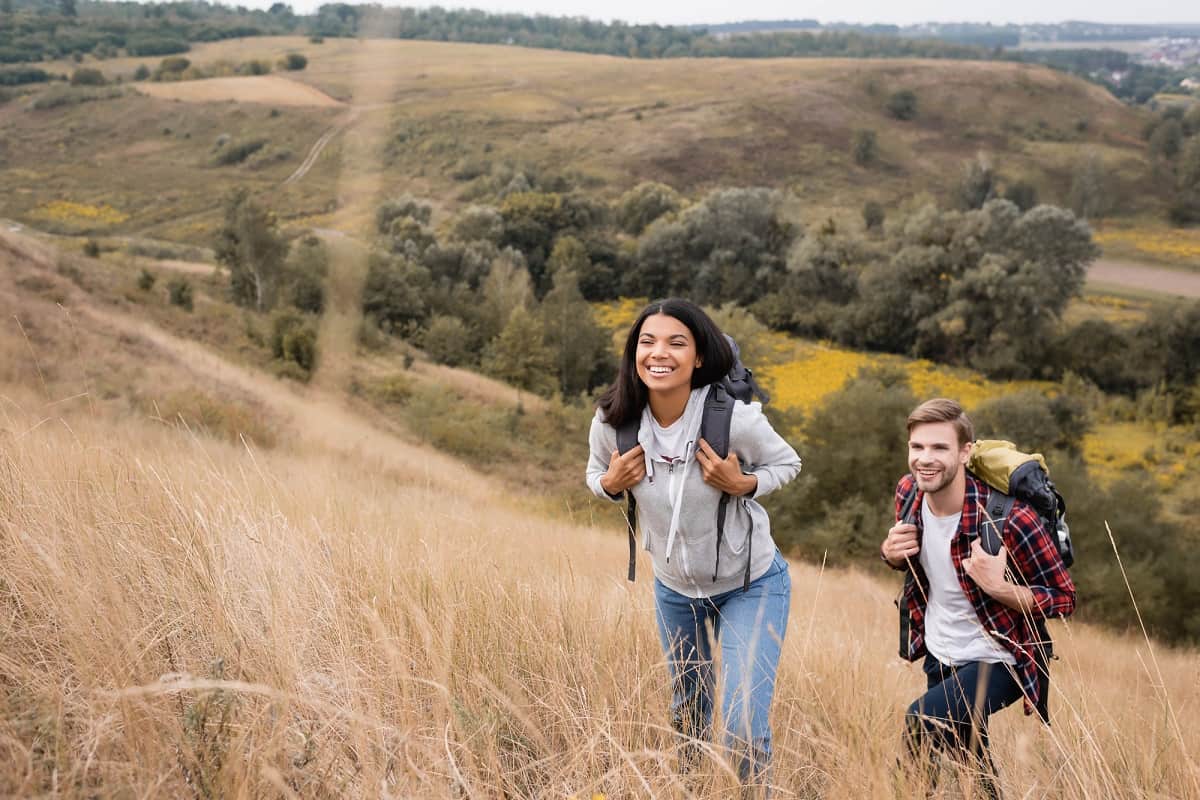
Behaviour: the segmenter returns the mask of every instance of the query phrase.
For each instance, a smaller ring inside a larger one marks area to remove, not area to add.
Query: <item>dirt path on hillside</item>
[[[360,109],[353,109],[322,135],[312,147],[304,160],[294,172],[280,184],[286,186],[298,181],[306,175],[315,163],[323,150],[336,135],[351,126],[358,120]]]
[[[1092,264],[1088,272],[1088,279],[1090,283],[1115,285],[1121,287],[1156,292],[1183,297],[1200,297],[1200,272],[1191,272],[1186,270],[1152,266],[1137,263],[1100,259]]]

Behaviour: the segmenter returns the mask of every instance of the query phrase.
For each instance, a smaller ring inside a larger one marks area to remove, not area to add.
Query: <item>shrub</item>
[[[82,249],[83,253],[87,256],[93,258],[99,257],[101,250],[99,243],[94,238],[88,238],[84,243]]]
[[[184,40],[165,37],[139,36],[126,42],[126,50],[129,56],[150,56],[167,55],[186,52],[190,49],[190,45]]]
[[[151,70],[144,64],[140,64],[133,73],[133,79],[136,81],[147,81],[151,76]]]
[[[85,67],[81,67],[74,70],[70,78],[70,84],[73,86],[103,86],[107,84],[107,80],[102,72],[98,69]]]
[[[853,137],[852,152],[855,163],[860,166],[870,166],[878,160],[878,145],[877,136],[874,130],[863,129],[855,131]]]
[[[144,292],[148,292],[152,290],[157,280],[156,275],[147,269],[143,268],[140,273],[137,279],[137,285],[140,290]]]
[[[0,86],[13,86],[25,84],[46,82],[50,80],[50,75],[41,69],[30,67],[15,67],[11,68],[0,69]]]
[[[1017,181],[1007,186],[1004,193],[1004,198],[1018,207],[1022,212],[1027,211],[1038,204],[1037,190],[1031,183],[1024,181]]]
[[[124,92],[120,87],[111,87],[103,89],[92,89],[81,87],[57,86],[46,90],[35,97],[30,106],[34,110],[46,110],[123,96]]]
[[[912,90],[905,89],[893,93],[889,98],[885,106],[887,113],[895,119],[905,121],[912,120],[917,116],[918,106],[918,97]]]
[[[303,70],[307,67],[308,59],[304,55],[297,53],[290,53],[279,60],[278,64],[280,68],[290,71],[296,71]]]
[[[403,218],[411,218],[422,224],[429,224],[432,213],[432,208],[427,202],[419,200],[408,193],[381,203],[376,213],[376,230],[381,234],[390,234],[393,221]]]
[[[265,139],[258,138],[238,142],[234,142],[223,148],[213,157],[213,165],[218,166],[225,166],[238,164],[244,161],[250,156],[263,148],[269,142]]]
[[[862,208],[862,216],[865,226],[868,231],[876,231],[881,230],[885,219],[885,210],[881,203],[874,201],[867,201]]]
[[[423,336],[424,348],[429,356],[436,362],[450,366],[459,366],[472,362],[475,355],[471,350],[471,334],[466,325],[460,318],[443,315],[433,316]]]
[[[172,77],[176,78],[191,66],[190,60],[184,57],[178,56],[171,56],[162,60],[155,72],[154,78],[159,81],[165,77],[169,79]]]
[[[654,221],[665,215],[679,210],[682,205],[682,199],[674,189],[664,184],[653,182],[642,182],[621,196],[615,205],[616,220],[621,229],[632,235],[639,235]]]
[[[193,310],[193,289],[191,283],[185,278],[174,278],[167,284],[168,294],[170,304],[184,309],[189,312]]]
[[[238,74],[255,76],[260,75],[265,75],[271,73],[271,66],[270,62],[263,60],[250,60],[240,65],[236,70]]]
[[[293,363],[307,373],[312,371],[316,362],[317,333],[309,318],[302,314],[291,310],[284,310],[275,313],[272,318],[269,342],[273,356],[285,362]]]

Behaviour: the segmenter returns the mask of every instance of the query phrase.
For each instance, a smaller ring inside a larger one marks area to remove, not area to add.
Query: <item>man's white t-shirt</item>
[[[951,542],[957,534],[962,512],[940,518],[930,510],[927,498],[922,504],[923,537],[919,560],[930,586],[925,622],[925,641],[928,651],[944,664],[957,665],[972,661],[1015,664],[1015,658],[986,633],[970,601],[963,591],[956,574],[951,555]]]

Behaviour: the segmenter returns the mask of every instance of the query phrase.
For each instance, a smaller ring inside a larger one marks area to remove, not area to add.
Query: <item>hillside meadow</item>
[[[330,39],[321,44],[288,37],[235,40],[197,46],[185,56],[200,68],[301,52],[309,59],[306,70],[270,76],[276,87],[298,82],[320,92],[309,105],[296,105],[299,90],[281,89],[278,102],[265,102],[262,77],[129,86],[116,97],[37,110],[31,97],[16,97],[0,107],[0,177],[11,190],[0,203],[0,216],[57,223],[62,233],[139,234],[204,244],[217,223],[219,198],[237,184],[259,194],[289,225],[363,230],[377,201],[353,176],[374,173],[382,184],[435,200],[442,211],[486,197],[516,172],[558,180],[612,198],[641,180],[659,180],[693,196],[720,185],[763,185],[792,190],[798,222],[819,222],[830,216],[855,220],[867,199],[893,206],[912,200],[950,194],[968,161],[982,155],[1007,182],[1028,181],[1049,202],[1065,202],[1075,164],[1084,151],[1100,159],[1117,195],[1137,207],[1155,204],[1146,182],[1142,113],[1125,106],[1098,87],[1042,67],[1005,63],[899,60],[807,59],[632,59],[510,47],[369,39]],[[219,136],[238,142],[265,140],[264,152],[240,165],[218,166],[212,160]],[[300,185],[279,186],[323,134],[344,126]],[[912,121],[894,119],[884,110],[889,97],[904,88],[916,92],[919,113]],[[874,164],[859,166],[850,145],[858,130],[876,131],[879,154]],[[111,78],[130,78],[137,65],[157,66],[154,59],[115,59],[94,64]],[[50,204],[61,201],[115,212],[110,215],[77,214],[55,219]]]
[[[4,236],[0,256],[0,578],[0,795],[112,797],[728,797],[734,782],[719,750],[708,750],[699,771],[680,776],[668,722],[666,670],[654,632],[650,584],[624,582],[625,545],[619,515],[610,505],[553,503],[429,448],[387,418],[328,390],[281,381],[204,344],[138,305],[88,292],[62,271],[62,255],[27,240]],[[920,780],[896,767],[902,710],[923,684],[920,672],[894,656],[896,580],[795,562],[793,603],[775,708],[777,798],[924,797]],[[1055,798],[1190,797],[1200,792],[1199,733],[1188,717],[1200,698],[1196,651],[1057,622],[1052,728],[1009,711],[992,728],[1003,788],[1010,796]],[[967,796],[967,784],[948,778],[941,796]],[[478,397],[496,394],[481,382]]]
[[[44,328],[45,344],[6,323],[0,411],[0,599],[7,623],[0,627],[0,793],[17,796],[376,797],[726,797],[734,785],[718,751],[710,750],[697,773],[679,776],[668,726],[666,673],[653,628],[650,586],[624,582],[624,541],[614,511],[533,513],[509,488],[379,429],[369,450],[345,437],[346,411],[303,427],[280,425],[281,439],[268,448],[198,432],[164,418],[123,412],[118,398],[64,396],[80,378],[67,371],[38,383],[27,380],[56,333]],[[1054,726],[1047,728],[1013,710],[996,718],[993,737],[1005,792],[1022,798],[1190,797],[1200,791],[1199,736],[1187,715],[1199,700],[1194,654],[1071,624],[1056,624]],[[894,656],[894,586],[863,575],[793,563],[794,598],[775,707],[776,797],[924,797],[915,777],[896,771],[900,716],[923,679]],[[144,349],[143,366],[182,376],[176,357],[160,343],[80,314],[73,333]],[[208,391],[223,391],[219,361],[191,376]],[[236,390],[256,394],[271,382],[258,378]],[[297,397],[296,410],[321,399]]]

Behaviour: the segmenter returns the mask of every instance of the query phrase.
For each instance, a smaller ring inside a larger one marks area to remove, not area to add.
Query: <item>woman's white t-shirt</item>
[[[941,518],[933,514],[926,499],[922,504],[923,539],[920,554],[920,562],[930,586],[925,622],[925,641],[928,651],[944,664],[954,666],[973,661],[1015,665],[1015,658],[986,633],[970,601],[962,589],[953,565],[950,548],[960,524],[961,512]]]

